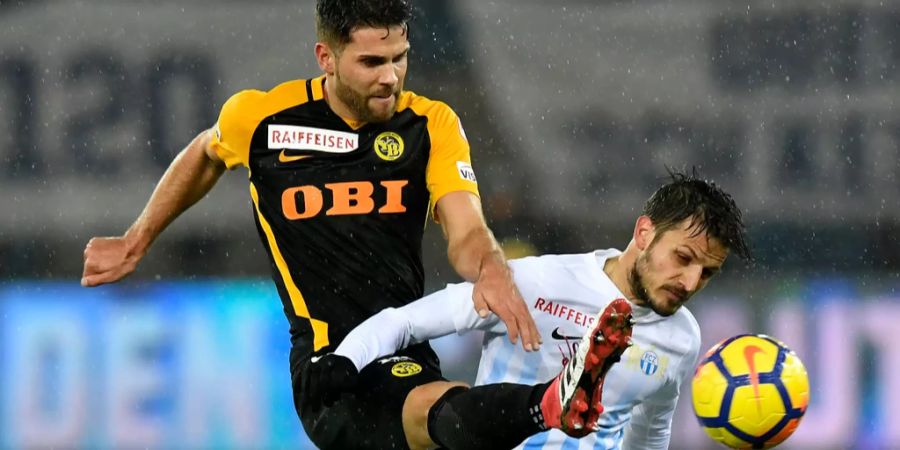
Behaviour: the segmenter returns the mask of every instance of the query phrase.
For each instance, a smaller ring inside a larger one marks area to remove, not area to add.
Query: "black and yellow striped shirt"
[[[399,96],[396,114],[386,123],[355,124],[335,115],[324,99],[324,76],[317,79],[288,81],[267,92],[251,90],[236,93],[223,106],[215,131],[214,148],[230,169],[242,165],[248,168],[257,227],[272,264],[275,281],[291,326],[292,342],[306,352],[333,349],[353,327],[383,308],[401,306],[422,296],[424,279],[421,256],[422,233],[431,207],[445,194],[455,191],[478,192],[470,161],[469,147],[456,114],[446,105],[405,91]]]

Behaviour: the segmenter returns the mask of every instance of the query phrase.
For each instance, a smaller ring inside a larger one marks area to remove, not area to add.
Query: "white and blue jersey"
[[[575,353],[575,347],[592,325],[597,315],[609,302],[624,296],[602,269],[606,259],[620,255],[620,251],[612,249],[573,255],[547,255],[510,261],[515,283],[529,307],[544,341],[539,352],[526,352],[518,345],[509,342],[504,324],[494,315],[484,318],[479,317],[471,305],[472,283],[455,284],[401,308],[382,312],[366,321],[350,334],[335,352],[348,357],[360,368],[379,357],[411,344],[446,335],[476,329],[485,330],[483,349],[475,384],[507,383],[534,384],[552,380]],[[516,448],[533,450],[578,449],[664,449],[668,447],[672,419],[682,382],[692,374],[700,347],[700,330],[693,316],[683,306],[673,316],[663,317],[646,308],[633,305],[635,324],[632,338],[634,344],[623,354],[620,362],[612,366],[605,379],[602,400],[605,409],[599,420],[600,431],[581,439],[570,438],[557,429],[533,435]]]

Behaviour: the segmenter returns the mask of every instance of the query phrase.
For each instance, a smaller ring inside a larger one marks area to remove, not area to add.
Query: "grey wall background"
[[[806,2],[777,7],[761,2],[544,2],[510,1],[420,2],[412,34],[413,50],[408,88],[451,103],[460,114],[469,133],[489,219],[500,237],[531,242],[540,252],[560,252],[622,242],[640,205],[664,176],[666,167],[695,167],[733,192],[748,215],[760,266],[781,270],[896,271],[897,265],[898,116],[896,109],[899,11],[876,1]],[[64,278],[78,273],[80,246],[94,233],[120,233],[136,216],[168,162],[197,131],[214,123],[220,105],[235,91],[247,88],[267,89],[284,80],[317,74],[312,54],[312,2],[174,2],[35,1],[3,3],[0,48],[1,143],[0,264],[4,274],[17,277]],[[237,173],[225,178],[210,197],[180,219],[158,243],[137,276],[265,275],[267,271],[252,232],[244,179]],[[428,249],[435,268],[441,266],[444,256]]]

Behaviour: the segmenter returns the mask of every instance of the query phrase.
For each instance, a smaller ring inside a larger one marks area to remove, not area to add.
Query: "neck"
[[[360,122],[360,120],[345,103],[341,101],[335,90],[333,76],[326,74],[323,91],[324,99],[332,111],[343,119],[355,122]]]
[[[634,295],[630,287],[628,276],[630,268],[633,267],[635,259],[631,253],[627,250],[617,257],[606,259],[603,270],[613,283],[626,298],[633,301]]]

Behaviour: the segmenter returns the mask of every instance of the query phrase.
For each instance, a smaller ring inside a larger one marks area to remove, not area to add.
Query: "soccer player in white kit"
[[[536,384],[553,379],[575,354],[584,334],[592,329],[598,313],[619,298],[631,302],[634,321],[632,344],[608,370],[602,383],[602,413],[592,428],[597,431],[578,440],[554,429],[531,436],[516,447],[526,449],[664,449],[668,447],[672,417],[682,384],[693,371],[700,349],[700,330],[692,314],[683,305],[692,295],[702,289],[721,268],[730,250],[747,259],[750,255],[740,212],[730,196],[711,182],[674,172],[672,181],[659,189],[647,202],[634,227],[632,239],[624,251],[610,249],[570,255],[547,255],[510,261],[516,282],[545,340],[540,352],[525,352],[505,339],[506,328],[496,316],[481,317],[471,308],[472,283],[455,284],[400,308],[386,309],[361,324],[347,336],[333,354],[349,359],[357,370],[408,345],[451,334],[475,330],[485,331],[483,350],[475,385],[498,383]]]

